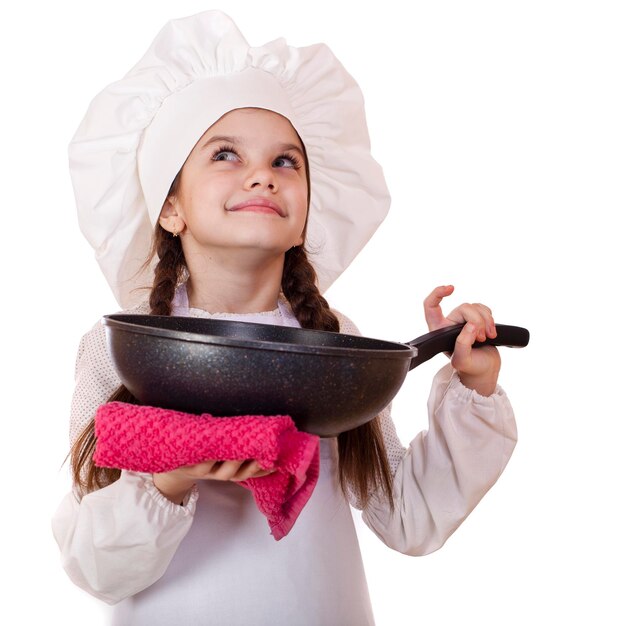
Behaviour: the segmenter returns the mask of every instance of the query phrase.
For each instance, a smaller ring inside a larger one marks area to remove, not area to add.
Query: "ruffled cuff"
[[[490,400],[496,397],[504,398],[507,395],[498,383],[493,393],[489,396],[485,396],[472,389],[468,388],[463,384],[457,371],[448,364],[441,369],[434,378],[434,385],[436,385],[441,377],[442,384],[446,380],[445,394],[450,393],[456,399],[461,402],[474,402],[478,404],[485,404],[490,403]]]
[[[175,516],[194,516],[196,505],[199,495],[199,488],[194,484],[192,488],[183,501],[182,505],[176,504],[163,495],[154,484],[153,476],[150,474],[140,474],[142,481],[142,486],[157,505],[163,509],[169,514]]]

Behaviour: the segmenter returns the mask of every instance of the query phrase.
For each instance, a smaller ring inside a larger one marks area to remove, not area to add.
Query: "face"
[[[282,254],[291,247],[302,243],[307,213],[307,181],[303,146],[291,123],[281,115],[262,109],[237,109],[226,114],[208,129],[193,149],[183,167],[176,195],[166,199],[160,218],[160,225],[167,230],[179,233],[186,254],[197,252],[253,250],[275,255]]]

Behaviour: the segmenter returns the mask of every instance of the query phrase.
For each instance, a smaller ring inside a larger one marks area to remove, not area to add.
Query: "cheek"
[[[198,182],[189,192],[184,198],[184,205],[189,215],[199,212],[205,212],[209,209],[222,208],[226,205],[227,200],[229,196],[228,191],[228,185],[219,180],[203,180]]]
[[[300,212],[304,212],[306,215],[308,208],[308,193],[306,185],[299,185],[292,190],[292,196],[294,204],[298,207]]]

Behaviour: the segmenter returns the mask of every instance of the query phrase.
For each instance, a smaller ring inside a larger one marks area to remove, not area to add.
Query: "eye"
[[[284,154],[277,157],[273,162],[273,166],[281,168],[299,169],[301,165],[300,161],[297,157],[293,155]]]
[[[227,146],[223,145],[218,148],[213,154],[211,158],[215,161],[235,161],[239,159],[239,157],[233,146]]]

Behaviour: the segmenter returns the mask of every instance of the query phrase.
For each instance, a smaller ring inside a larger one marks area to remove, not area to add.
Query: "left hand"
[[[462,383],[467,387],[475,390],[482,395],[489,396],[495,391],[501,362],[498,350],[492,346],[484,346],[478,349],[471,349],[474,342],[496,337],[495,323],[490,308],[480,303],[464,303],[453,310],[448,316],[444,316],[440,305],[443,299],[453,293],[454,287],[450,285],[435,288],[424,301],[425,316],[430,331],[461,323],[466,323],[457,339],[450,363],[458,373]]]

